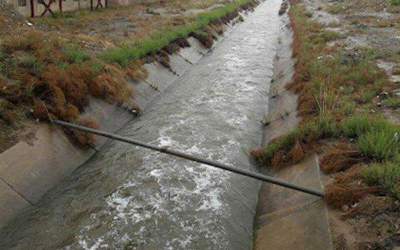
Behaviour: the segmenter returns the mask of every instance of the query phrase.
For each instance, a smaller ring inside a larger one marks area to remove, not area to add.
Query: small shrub
[[[372,101],[377,95],[378,94],[377,91],[373,90],[366,90],[362,92],[360,98],[360,102],[363,103],[368,103]]]
[[[384,129],[376,131],[370,131],[363,135],[358,139],[357,144],[359,148],[363,155],[372,159],[380,161],[393,159],[394,156],[399,152],[400,148],[400,144],[398,136],[398,131],[388,127]]]
[[[42,73],[43,66],[37,59],[36,57],[30,54],[25,54],[27,55],[24,55],[19,58],[18,59],[18,66],[19,66],[27,70],[34,75],[40,75],[41,71]]]
[[[356,203],[369,194],[378,192],[376,188],[368,187],[356,186],[348,185],[350,186],[334,183],[326,186],[325,195],[325,199],[329,206],[336,208],[341,208],[345,205],[352,205]]]
[[[349,116],[353,114],[356,108],[356,103],[352,101],[343,101],[340,106],[340,112],[346,116]]]
[[[334,173],[342,171],[347,169],[351,167],[362,159],[360,152],[356,149],[350,144],[345,143],[341,143],[328,151],[323,157],[320,163],[321,169],[326,173]]]
[[[382,186],[384,190],[395,197],[395,198],[400,199],[400,166],[398,162],[390,162],[386,163],[374,164],[364,170],[362,175],[366,183],[371,186],[375,185]]]
[[[68,62],[72,64],[74,63],[78,63],[79,64],[89,60],[90,58],[90,56],[79,48],[80,47],[74,46],[69,46],[65,48],[64,49],[63,51],[65,55]]]

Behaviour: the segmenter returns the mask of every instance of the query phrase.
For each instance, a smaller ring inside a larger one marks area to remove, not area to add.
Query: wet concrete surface
[[[277,249],[281,250],[302,249],[316,250],[325,249],[332,249],[332,244],[326,206],[321,198],[266,183],[263,183],[261,187],[255,224],[255,244],[254,249],[259,250]],[[263,143],[268,144],[274,139],[286,134],[298,126],[300,119],[297,115],[298,96],[287,89],[287,85],[291,83],[294,72],[294,61],[291,50],[292,40],[292,32],[288,25],[289,21],[287,15],[281,20],[279,42],[277,49],[277,54],[274,61],[274,74],[271,86],[271,98],[269,104],[268,115],[265,120],[268,124],[265,129]],[[263,170],[269,174],[297,185],[317,190],[322,190],[320,173],[317,156],[313,155],[300,163],[292,166],[288,166],[280,170]]]
[[[116,142],[110,142],[96,156],[43,198],[35,209],[29,209],[0,233],[1,249],[190,249],[248,249],[252,247],[253,223],[260,183],[247,178],[223,172],[200,165]],[[149,107],[139,119],[128,124],[119,134],[157,145],[172,147],[183,151],[247,169],[256,170],[249,161],[247,151],[260,144],[262,132],[261,121],[266,111],[269,87],[279,30],[279,16],[280,0],[270,0],[263,3],[243,23],[238,25],[215,49],[195,66],[183,75],[154,102]]]

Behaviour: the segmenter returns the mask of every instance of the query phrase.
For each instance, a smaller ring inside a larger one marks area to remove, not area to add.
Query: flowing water
[[[1,249],[54,249],[58,248],[75,249],[251,249],[253,236],[253,222],[260,183],[251,179],[211,168],[206,166],[118,142],[110,142],[92,159],[56,188],[46,195],[35,210],[29,211],[11,224],[1,234]],[[267,99],[280,24],[278,12],[282,0],[268,0],[260,5],[246,18],[245,22],[236,25],[223,41],[212,51],[153,102],[141,117],[133,121],[120,131],[121,135],[157,145],[170,147],[217,161],[256,171],[249,161],[248,150],[260,144],[262,129],[261,121],[267,109]]]

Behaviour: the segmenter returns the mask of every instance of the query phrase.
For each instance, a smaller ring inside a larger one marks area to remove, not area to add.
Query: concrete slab
[[[81,164],[88,159],[93,154],[92,150],[82,151],[71,144],[62,131],[57,129],[53,129],[48,126],[37,126],[36,139],[31,143],[22,141],[0,155],[0,177],[12,186],[32,203],[38,202],[42,195],[68,175],[76,168],[78,163]],[[0,203],[4,203],[1,199]]]
[[[259,198],[258,217],[256,224],[257,230],[256,234],[255,249],[259,250],[270,249],[277,249],[281,250],[290,249],[307,249],[312,250],[329,249],[333,249],[327,214],[327,209],[322,199],[318,197],[273,185],[264,184],[262,188],[260,199]],[[318,190],[322,190],[319,174],[319,167],[317,157],[314,155],[301,163],[284,169],[278,172],[275,176],[288,181],[292,183]]]
[[[24,198],[19,195],[13,190],[6,183],[1,180],[0,181],[0,216],[0,225],[5,225],[10,219],[11,218],[15,217],[20,211],[30,206],[30,205]]]

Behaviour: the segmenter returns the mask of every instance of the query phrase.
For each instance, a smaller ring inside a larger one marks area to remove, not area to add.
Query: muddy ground
[[[346,0],[342,1],[322,0],[305,0],[306,6],[310,17],[319,22],[328,30],[332,30],[341,34],[341,38],[332,42],[330,46],[342,45],[349,57],[357,59],[359,49],[367,49],[375,55],[377,65],[386,72],[392,82],[400,84],[400,7],[391,5],[387,0]],[[340,209],[330,209],[329,215],[332,232],[336,249],[395,249],[400,246],[400,202],[386,196],[374,196],[370,195],[352,206],[344,206]],[[400,124],[399,88],[389,93],[382,92],[370,108],[372,113],[383,113],[387,118],[395,123]],[[324,176],[326,183],[330,183],[335,175]],[[391,96],[391,105],[387,105],[386,96]]]

